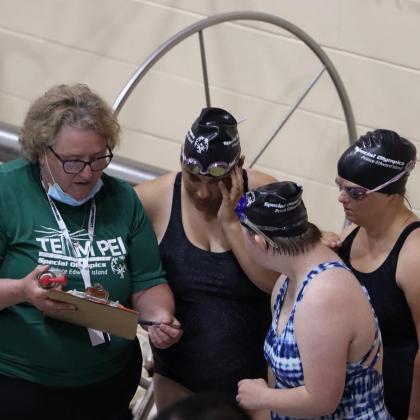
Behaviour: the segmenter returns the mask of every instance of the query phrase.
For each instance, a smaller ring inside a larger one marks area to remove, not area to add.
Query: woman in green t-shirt
[[[120,127],[110,108],[86,86],[78,84],[73,86],[54,86],[32,104],[25,119],[20,138],[23,158],[0,165],[0,329],[2,336],[0,343],[0,418],[17,420],[31,418],[107,419],[114,420],[130,418],[128,406],[139,382],[141,370],[141,354],[137,340],[132,341],[54,319],[59,313],[76,310],[71,304],[48,299],[48,291],[38,287],[37,276],[48,270],[63,270],[68,278],[68,288],[82,291],[98,282],[109,292],[109,298],[138,311],[141,318],[156,322],[149,330],[150,341],[158,348],[166,348],[181,339],[182,331],[174,315],[174,301],[162,270],[155,236],[141,204],[131,186],[103,173],[113,157],[112,151],[118,142]]]

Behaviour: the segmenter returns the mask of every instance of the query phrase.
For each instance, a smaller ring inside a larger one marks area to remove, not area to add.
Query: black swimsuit
[[[353,241],[359,230],[359,226],[353,230],[344,241],[339,251],[340,256],[368,291],[370,296],[372,305],[378,318],[383,341],[384,352],[383,365],[383,374],[386,405],[391,414],[396,420],[407,419],[410,399],[414,361],[418,348],[418,344],[415,325],[408,304],[402,291],[396,284],[396,272],[399,253],[406,239],[411,232],[420,227],[420,222],[414,222],[406,227],[399,237],[387,258],[379,268],[370,273],[360,272],[353,268],[350,262],[350,253]]]
[[[258,289],[247,277],[231,251],[216,253],[198,248],[189,242],[183,228],[181,214],[181,173],[176,175],[169,225],[159,246],[164,269],[170,286],[175,296],[176,316],[185,329],[180,342],[165,350],[153,349],[156,372],[174,380],[194,392],[218,391],[233,397],[237,394],[237,381],[246,378],[266,378],[267,368],[263,353],[263,342],[271,320],[269,296]],[[247,176],[244,170],[244,183],[247,191]]]

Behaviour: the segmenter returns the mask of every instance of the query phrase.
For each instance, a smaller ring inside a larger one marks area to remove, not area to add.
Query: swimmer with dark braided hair
[[[420,271],[419,260],[420,238],[420,220],[406,205],[405,195],[407,179],[416,162],[416,149],[413,143],[389,130],[379,129],[361,136],[359,140],[345,151],[338,162],[338,174],[336,181],[340,191],[339,200],[351,225],[344,230],[341,236],[342,243],[338,250],[339,254],[360,281],[367,289],[378,317],[384,345],[384,358],[383,369],[385,396],[385,402],[390,412],[396,420],[420,419],[420,357],[419,348],[420,326]]]
[[[262,349],[265,334],[270,321],[269,296],[278,274],[250,261],[244,247],[240,224],[233,209],[244,191],[275,180],[274,178],[258,171],[243,169],[244,158],[242,154],[236,119],[228,112],[219,108],[205,108],[191,126],[181,150],[181,172],[166,174],[154,180],[139,184],[136,189],[149,216],[157,236],[164,270],[175,297],[176,316],[184,328],[183,339],[170,351],[153,350],[155,367],[154,382],[155,399],[159,411],[171,403],[192,393],[219,392],[232,398],[236,397],[237,383],[242,378],[266,376],[267,370]]]

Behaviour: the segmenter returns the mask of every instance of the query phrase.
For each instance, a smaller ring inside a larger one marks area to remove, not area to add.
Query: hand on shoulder
[[[337,251],[338,249],[342,244],[340,237],[337,233],[333,232],[326,231],[322,231],[322,233],[321,242],[326,246],[334,251]]]

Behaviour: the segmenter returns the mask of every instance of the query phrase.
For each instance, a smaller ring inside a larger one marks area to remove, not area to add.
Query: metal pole
[[[274,15],[251,11],[245,11],[243,12],[229,12],[209,17],[195,23],[177,33],[171,37],[152,53],[136,71],[118,95],[113,105],[114,113],[118,114],[131,93],[139,82],[156,62],[167,52],[188,37],[206,28],[225,22],[240,20],[252,20],[266,22],[282,28],[293,34],[310,48],[323,64],[330,76],[334,84],[340,99],[345,117],[348,133],[349,143],[355,142],[357,135],[355,122],[350,102],[343,84],[339,75],[330,59],[319,45],[307,34],[302,30],[290,22]]]
[[[298,98],[294,105],[290,108],[288,112],[281,122],[277,129],[274,132],[267,142],[253,160],[249,166],[251,168],[256,162],[272,141],[294,112],[316,83],[320,78],[326,69],[324,65],[317,75],[313,79],[306,88],[301,94]]]
[[[201,60],[202,64],[203,78],[205,92],[206,102],[207,107],[210,107],[211,105],[209,88],[208,77],[206,58],[203,33],[201,30],[198,32],[199,38],[200,48]]]

